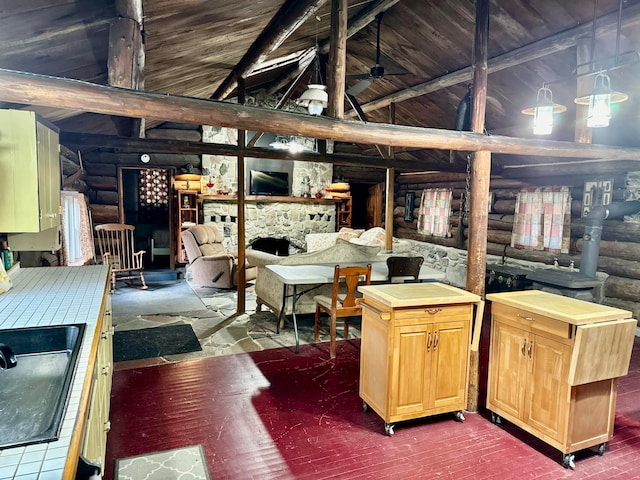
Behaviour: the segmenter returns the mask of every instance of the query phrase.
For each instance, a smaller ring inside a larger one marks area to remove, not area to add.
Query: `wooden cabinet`
[[[33,233],[57,227],[60,223],[60,176],[59,139],[57,129],[40,121],[32,111],[0,110],[0,206],[0,231],[7,233]]]
[[[177,246],[176,250],[179,263],[187,263],[188,261],[182,242],[181,232],[199,223],[199,211],[198,207],[199,197],[199,190],[176,190],[177,214],[177,219],[176,236]]]
[[[548,293],[530,290],[522,292],[508,292],[486,295],[492,302],[492,321],[487,398],[487,408],[492,411],[492,420],[497,424],[504,418],[563,452],[563,464],[568,467],[574,467],[574,451],[598,445],[600,454],[604,452],[604,445],[613,436],[617,377],[627,374],[636,327],[636,322],[627,311]]]
[[[113,369],[113,338],[114,330],[112,324],[111,295],[106,293],[105,300],[105,307],[101,326],[99,330],[100,337],[98,341],[97,354],[93,376],[91,396],[85,430],[82,452],[83,458],[92,464],[99,465],[103,473],[106,459],[106,452],[107,434],[110,429],[109,413],[110,409],[110,397]]]
[[[386,433],[392,435],[395,422],[455,411],[458,420],[463,420],[462,410],[466,407],[468,386],[470,346],[473,311],[473,304],[479,302],[479,297],[460,289],[439,283],[424,283],[420,284],[397,284],[360,287],[364,295],[361,342],[360,379],[359,391],[366,407],[370,407],[384,420]]]

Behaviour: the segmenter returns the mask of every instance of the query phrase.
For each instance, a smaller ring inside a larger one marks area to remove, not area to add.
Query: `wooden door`
[[[431,370],[429,407],[439,409],[448,407],[462,409],[466,407],[467,379],[470,338],[470,330],[469,321],[453,321],[449,322],[436,324],[433,331],[433,345],[431,349]]]
[[[559,342],[539,335],[532,335],[526,350],[526,361],[529,372],[525,407],[523,421],[548,436],[561,442],[561,436],[567,423],[567,412],[570,400],[569,395],[568,376],[571,354],[570,347]]]
[[[366,205],[367,210],[366,214],[367,216],[366,227],[367,229],[378,226],[382,226],[383,210],[383,199],[384,185],[383,183],[379,183],[368,188],[367,202]]]
[[[489,373],[487,400],[487,408],[496,409],[500,415],[509,415],[514,418],[520,418],[523,407],[525,388],[527,380],[523,377],[527,375],[527,364],[524,360],[529,339],[529,334],[521,329],[502,323],[494,317],[493,321],[490,348]]]
[[[394,332],[392,369],[390,382],[391,388],[391,402],[390,411],[391,415],[407,415],[407,418],[413,418],[413,414],[424,412],[428,409],[429,387],[429,380],[431,376],[431,355],[427,350],[431,349],[434,341],[433,332],[433,325],[412,325],[408,326],[396,327]]]

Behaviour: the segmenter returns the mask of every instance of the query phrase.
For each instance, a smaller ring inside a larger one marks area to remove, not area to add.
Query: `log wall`
[[[487,244],[487,254],[498,256],[502,259],[538,263],[540,268],[553,266],[555,258],[561,267],[566,267],[572,262],[579,269],[582,250],[582,237],[585,226],[585,219],[581,217],[584,182],[595,179],[583,176],[556,176],[550,177],[534,178],[530,181],[514,180],[495,177],[491,179],[490,187],[494,200],[488,221]],[[466,175],[454,173],[401,175],[396,178],[396,195],[394,205],[394,236],[462,250],[467,250],[468,226],[465,221],[460,222],[461,198],[465,190]],[[571,219],[571,242],[568,254],[518,249],[510,247],[514,216],[516,194],[522,187],[545,187],[558,185],[569,186],[572,198]],[[609,219],[604,222],[598,267],[599,276],[605,277],[603,289],[597,300],[603,303],[632,311],[635,318],[640,320],[640,223],[618,219]],[[454,198],[450,223],[451,238],[440,238],[423,235],[417,232],[417,220],[422,190],[427,188],[452,188]],[[613,202],[637,199],[640,195],[633,179],[634,175],[625,173],[610,175],[614,182]],[[411,223],[404,220],[406,192],[415,192],[415,202],[413,206],[414,219]]]
[[[174,167],[178,169],[188,164],[193,165],[198,171],[201,167],[201,159],[200,155],[178,154],[152,154],[150,162],[145,164],[140,161],[140,155],[146,152],[132,153],[120,153],[110,150],[97,150],[86,154],[84,160],[86,191],[94,224],[119,222],[119,209],[118,205],[120,194],[118,190],[118,167],[125,166],[143,168],[163,168]],[[200,142],[202,138],[200,128],[196,125],[186,125],[171,123],[165,123],[159,127],[147,132],[149,138],[173,140],[187,140]]]

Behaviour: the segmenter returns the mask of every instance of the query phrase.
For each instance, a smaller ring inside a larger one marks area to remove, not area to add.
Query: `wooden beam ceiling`
[[[212,99],[223,100],[236,88],[238,78],[248,76],[254,68],[262,62],[300,26],[324,4],[327,0],[296,0],[286,2],[262,33],[258,37],[250,48],[228,76],[211,96]]]
[[[488,73],[492,73],[529,62],[575,46],[578,38],[591,34],[592,21],[567,30],[489,59],[488,64]],[[471,80],[473,72],[471,65],[461,69],[393,93],[360,106],[365,113],[383,108],[393,103],[401,102],[424,95]],[[597,19],[597,35],[617,29],[618,13],[614,12]],[[625,16],[623,24],[628,27],[640,25],[640,4],[632,4],[624,10]],[[358,114],[353,110],[346,113],[346,118],[355,118]],[[548,79],[549,82],[557,79]]]
[[[606,158],[610,160],[640,160],[640,149],[544,140],[489,136],[476,133],[384,124],[368,124],[246,106],[224,102],[138,91],[92,84],[85,82],[0,69],[0,101],[14,102],[27,105],[52,106],[89,111],[101,114],[151,118],[160,120],[203,125],[211,125],[290,135],[301,135],[315,138],[357,143],[469,151],[482,151],[520,155],[586,158]]]

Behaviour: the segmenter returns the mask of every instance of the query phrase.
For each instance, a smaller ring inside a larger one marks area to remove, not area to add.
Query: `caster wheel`
[[[394,434],[394,425],[392,424],[385,423],[385,431],[386,435],[391,436]]]
[[[575,469],[575,455],[571,454],[564,454],[562,463],[565,468],[568,468]]]
[[[363,410],[365,413],[369,411],[369,407],[367,403],[363,401]]]
[[[456,412],[455,413],[455,420],[459,422],[463,422],[465,421],[465,417],[464,416],[463,411],[458,411]]]
[[[499,415],[492,412],[491,415],[491,421],[493,424],[500,425],[502,422],[502,420],[500,416]]]
[[[600,456],[604,455],[606,448],[606,443],[602,443],[598,445],[597,452]]]

